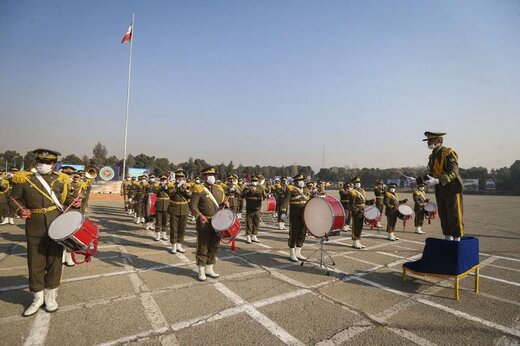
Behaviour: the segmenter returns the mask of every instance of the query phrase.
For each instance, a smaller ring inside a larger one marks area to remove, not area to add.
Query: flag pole
[[[124,136],[124,142],[123,165],[123,171],[122,175],[123,181],[125,180],[126,172],[127,145],[127,136],[128,124],[129,108],[130,96],[131,74],[132,52],[134,36],[134,21],[135,15],[133,12],[132,19],[131,27],[130,46],[129,58],[128,73],[127,91],[126,108],[125,125]]]

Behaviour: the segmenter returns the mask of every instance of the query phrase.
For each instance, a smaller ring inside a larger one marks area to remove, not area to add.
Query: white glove
[[[184,185],[185,183],[184,179],[183,181],[182,179],[179,183],[178,181],[178,187],[180,187]]]
[[[429,186],[433,186],[439,184],[439,179],[431,177],[432,176],[427,175],[428,179],[426,182]]]

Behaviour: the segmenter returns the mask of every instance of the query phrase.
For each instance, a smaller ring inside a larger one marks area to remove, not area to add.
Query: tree
[[[104,165],[108,154],[106,147],[99,142],[94,146],[93,151],[93,156],[92,161],[94,165]]]
[[[28,170],[31,166],[34,162],[35,164],[36,155],[32,151],[28,151],[24,157],[23,163],[24,161],[24,166],[25,170]]]
[[[8,150],[1,154],[0,153],[1,161],[1,165],[2,169],[6,167],[9,169],[9,168],[14,167],[20,168],[21,167],[23,162],[24,162],[24,158],[17,152],[13,150]]]
[[[83,160],[74,154],[71,154],[66,156],[61,160],[63,163],[70,164],[83,164]]]
[[[120,160],[114,155],[113,155],[109,157],[104,161],[104,165],[109,166],[115,166],[119,165]]]

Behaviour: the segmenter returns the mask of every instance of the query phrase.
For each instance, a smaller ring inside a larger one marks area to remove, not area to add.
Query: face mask
[[[197,179],[195,181],[196,184],[200,184],[201,182],[201,180]]]
[[[153,178],[151,179],[150,180],[151,183],[155,182],[155,178]]]
[[[142,179],[141,181],[142,183],[146,183],[148,181],[146,179]]]
[[[354,187],[359,188],[361,187],[361,183],[356,183],[355,182]]]
[[[297,183],[298,187],[303,188],[305,186],[305,182],[303,181],[298,181]]]
[[[39,173],[43,175],[50,173],[52,170],[52,164],[37,163],[37,169],[38,173]]]
[[[258,184],[258,182],[252,182],[252,186],[257,186]]]
[[[213,185],[214,184],[216,180],[215,176],[209,176],[206,178],[206,182],[211,185]]]
[[[421,191],[424,191],[424,187],[419,187],[420,192]]]
[[[185,180],[183,178],[179,178],[178,180],[177,178],[177,183],[179,183]]]
[[[394,193],[396,190],[395,188],[390,188],[390,192]]]

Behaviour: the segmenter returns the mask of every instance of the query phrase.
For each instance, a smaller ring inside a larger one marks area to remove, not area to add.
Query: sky
[[[176,163],[200,157],[213,164],[232,161],[236,165],[309,165],[318,171],[324,159],[325,167],[338,166],[383,168],[426,165],[429,151],[422,140],[424,131],[446,131],[445,144],[458,152],[460,167],[484,166],[492,169],[510,165],[520,157],[520,1],[313,1],[309,0],[207,1],[42,1],[0,0],[0,153],[11,148],[23,153],[41,146],[67,154],[90,155],[97,141],[105,145],[110,155],[123,156],[124,129],[129,51],[130,45],[120,43],[135,12],[128,136],[128,153],[165,157]]]

